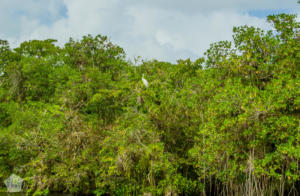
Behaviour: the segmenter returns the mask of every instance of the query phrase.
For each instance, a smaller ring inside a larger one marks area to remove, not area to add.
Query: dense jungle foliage
[[[176,64],[154,60],[137,63],[128,60],[122,48],[112,43],[104,36],[85,36],[80,40],[71,40],[62,47],[55,45],[55,39],[24,41],[19,47],[11,49],[7,41],[0,41],[0,188],[4,186],[3,181],[13,172],[24,178],[27,192],[36,195],[46,194],[50,192],[62,192],[78,194],[113,195],[292,195],[300,195],[300,95],[300,49],[299,33],[300,25],[295,15],[281,14],[268,16],[268,20],[275,29],[269,31],[247,26],[236,27],[233,31],[233,41],[223,41],[212,44],[203,57],[196,60],[178,60]],[[143,73],[150,86],[146,87],[141,80]]]

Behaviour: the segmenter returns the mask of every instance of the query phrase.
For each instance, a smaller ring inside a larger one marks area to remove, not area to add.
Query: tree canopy
[[[62,192],[78,194],[121,195],[283,195],[300,193],[300,120],[300,79],[300,45],[299,36],[300,24],[296,19],[296,15],[281,14],[268,16],[267,21],[275,28],[267,31],[255,27],[243,26],[233,28],[233,41],[222,41],[212,44],[203,57],[193,61],[189,59],[179,60],[174,64],[155,60],[143,61],[137,66],[127,59],[123,49],[109,41],[107,37],[86,35],[80,40],[71,39],[63,46],[57,46],[53,39],[25,41],[13,50],[7,41],[0,39],[0,187],[4,187],[3,181],[12,173],[20,175],[26,182],[26,192],[37,195],[45,195],[51,192]],[[142,78],[143,73],[148,82],[148,88],[143,84]]]

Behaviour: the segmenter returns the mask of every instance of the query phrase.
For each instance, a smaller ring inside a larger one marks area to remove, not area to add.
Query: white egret
[[[144,74],[143,73],[142,78],[143,83],[147,88],[149,86],[148,81],[144,78]]]

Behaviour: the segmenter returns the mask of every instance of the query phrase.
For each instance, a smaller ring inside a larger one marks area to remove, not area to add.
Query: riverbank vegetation
[[[299,78],[300,58],[299,23],[294,15],[281,14],[269,16],[267,20],[275,29],[266,31],[253,27],[244,26],[233,28],[233,41],[223,41],[212,44],[203,57],[193,61],[189,59],[179,61],[175,64],[155,60],[141,61],[139,67],[127,60],[123,49],[112,43],[104,36],[86,36],[79,40],[71,40],[63,46],[55,46],[55,39],[24,41],[19,47],[11,49],[7,41],[1,40],[0,45],[0,187],[4,187],[3,181],[13,172],[24,178],[26,191],[33,194],[46,194],[50,192],[62,192],[78,194],[115,195],[290,195],[300,195],[300,131],[299,127],[300,97]],[[146,87],[141,80],[143,73],[150,86]]]

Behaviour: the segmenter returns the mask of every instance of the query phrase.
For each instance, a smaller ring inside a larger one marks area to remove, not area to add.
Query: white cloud
[[[233,26],[237,26],[246,24],[266,28],[268,27],[264,19],[248,15],[246,11],[250,9],[293,9],[296,5],[296,1],[290,0],[286,0],[283,6],[282,0],[254,0],[250,1],[242,0],[230,0],[226,1],[216,0],[207,1],[191,0],[187,1],[179,0],[153,0],[149,1],[143,0],[68,0],[61,1],[57,0],[50,1],[34,0],[28,0],[25,2],[21,0],[0,0],[1,4],[0,13],[0,25],[3,26],[7,25],[8,28],[0,31],[0,36],[9,40],[14,40],[14,44],[24,40],[53,38],[57,39],[62,43],[67,41],[69,37],[78,38],[84,35],[91,34],[95,35],[100,34],[109,36],[114,42],[124,48],[126,52],[130,57],[139,56],[174,62],[177,59],[190,57],[194,59],[201,56],[212,42],[231,39]],[[62,18],[60,10],[63,5],[67,11],[66,15]],[[45,23],[45,18],[51,22]],[[21,14],[15,14],[21,10]]]

